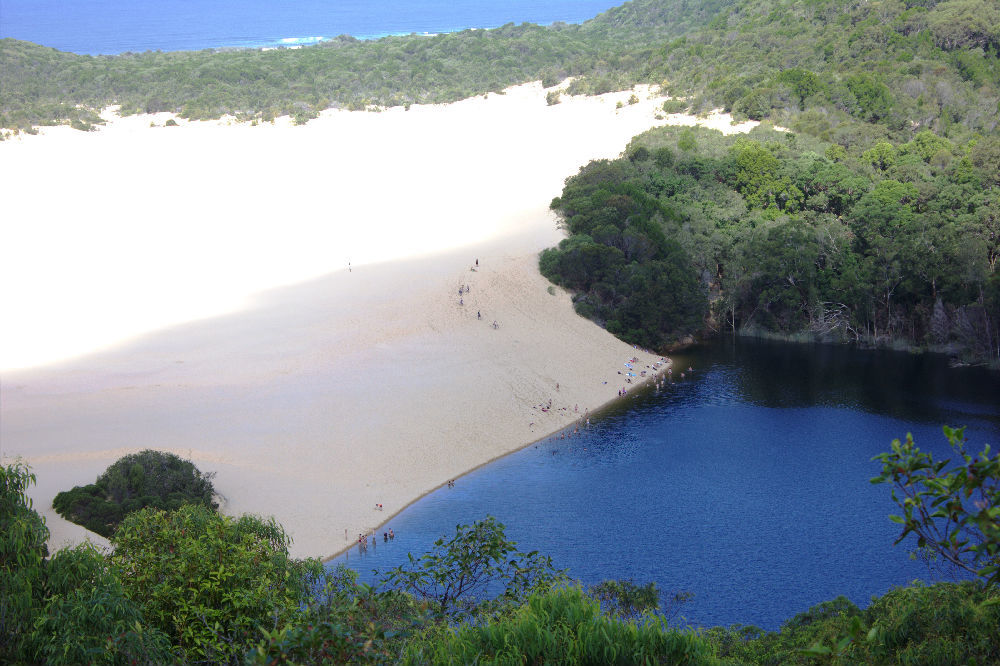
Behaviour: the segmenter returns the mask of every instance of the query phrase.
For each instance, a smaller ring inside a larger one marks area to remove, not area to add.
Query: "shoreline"
[[[567,425],[520,446],[500,454],[473,467],[453,477],[453,480],[458,480],[467,475],[510,455],[517,453],[552,437],[561,431],[571,427]],[[408,502],[372,529],[376,532],[387,526],[389,522],[426,497],[447,486],[447,480]],[[644,392],[648,390],[650,382],[654,381],[659,374],[667,368],[672,368],[672,360],[666,356],[666,362],[658,372],[635,385],[635,392]],[[592,418],[600,418],[602,414],[613,406],[627,399],[626,396],[619,396],[611,399],[600,405],[591,412]],[[320,557],[321,562],[327,564],[343,555],[356,546],[358,542],[352,542],[331,555]]]
[[[4,296],[3,310],[13,324],[0,332],[4,351],[30,356],[29,342],[48,364],[0,363],[0,441],[4,460],[21,455],[40,479],[30,494],[50,525],[52,549],[87,538],[82,529],[59,518],[49,506],[56,492],[91,482],[123,453],[152,447],[188,458],[204,471],[214,471],[224,513],[273,515],[293,537],[292,556],[322,557],[353,545],[344,535],[373,529],[372,505],[384,504],[390,518],[443,483],[558,432],[574,421],[563,412],[541,415],[532,407],[556,397],[580,408],[609,405],[622,359],[653,360],[575,313],[568,293],[551,285],[538,271],[538,253],[565,237],[547,205],[566,177],[591,160],[618,156],[633,136],[668,121],[660,112],[663,98],[641,88],[637,104],[625,104],[632,91],[545,104],[545,90],[537,83],[458,103],[374,112],[330,112],[304,126],[181,122],[178,128],[149,127],[149,117],[121,118],[92,134],[61,127],[1,144],[0,174],[12,187],[0,258],[0,276],[26,288]],[[461,305],[456,286],[471,286]]]

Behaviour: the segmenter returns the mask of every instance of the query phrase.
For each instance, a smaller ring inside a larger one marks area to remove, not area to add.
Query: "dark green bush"
[[[59,493],[53,501],[53,506],[64,518],[108,538],[126,515],[147,507],[171,511],[187,503],[203,505],[214,510],[218,506],[214,501],[214,490],[211,480],[213,474],[202,474],[192,463],[172,454],[151,450],[147,450],[125,456],[112,465],[92,484]]]

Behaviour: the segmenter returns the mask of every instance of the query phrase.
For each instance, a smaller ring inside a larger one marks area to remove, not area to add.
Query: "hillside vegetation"
[[[993,132],[1000,117],[997,52],[1000,47],[1000,8],[991,0],[659,0],[634,0],[580,25],[508,25],[492,30],[472,30],[429,37],[415,35],[366,41],[345,37],[300,50],[236,50],[83,56],[10,39],[0,40],[0,127],[16,128],[70,121],[83,128],[97,119],[93,112],[109,104],[120,104],[124,113],[174,111],[191,118],[211,118],[227,113],[265,120],[284,113],[305,121],[326,107],[359,108],[450,101],[540,78],[549,86],[569,76],[577,77],[570,91],[582,93],[606,92],[644,82],[664,85],[671,93],[689,97],[693,110],[722,106],[752,118],[770,117],[826,139],[836,140],[857,121],[879,124],[877,135],[928,128],[947,135],[955,125],[967,131]]]
[[[925,129],[903,144],[881,139],[868,149],[853,143],[849,149],[805,136],[760,129],[744,137],[725,137],[714,131],[662,127],[634,139],[625,158],[591,163],[570,180],[551,206],[561,214],[570,238],[541,255],[542,274],[575,291],[575,309],[629,342],[657,348],[701,329],[706,318],[718,330],[870,343],[899,343],[944,351],[975,361],[996,361],[1000,354],[1000,276],[996,271],[1000,250],[1000,141],[993,135],[956,144]]]

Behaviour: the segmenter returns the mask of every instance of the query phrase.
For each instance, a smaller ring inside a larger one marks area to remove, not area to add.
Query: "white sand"
[[[640,89],[641,103],[615,109],[630,93],[570,99],[548,107],[538,83],[450,105],[364,113],[330,112],[300,128],[284,122],[258,127],[218,122],[149,128],[167,116],[118,119],[93,134],[55,128],[0,144],[0,180],[6,185],[0,244],[0,353],[0,455],[6,461],[21,455],[40,477],[32,496],[49,523],[53,546],[79,541],[86,532],[58,518],[49,507],[56,491],[90,482],[123,453],[154,447],[190,457],[203,471],[214,471],[226,512],[274,515],[294,537],[297,556],[327,556],[349,544],[345,537],[376,526],[416,498],[461,473],[566,426],[615,396],[631,348],[573,313],[567,293],[550,294],[537,269],[537,252],[562,238],[547,207],[567,177],[592,158],[615,157],[633,135],[667,121],[653,118],[662,101]],[[544,413],[535,407],[551,398],[555,411]],[[472,287],[459,306],[458,285]],[[637,352],[643,368],[655,357]]]

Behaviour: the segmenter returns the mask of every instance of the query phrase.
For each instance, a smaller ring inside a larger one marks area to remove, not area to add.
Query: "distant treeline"
[[[572,236],[541,256],[541,270],[547,277],[576,291],[576,309],[630,342],[657,348],[700,328],[705,318],[717,329],[869,342],[904,341],[910,345],[943,349],[970,359],[997,361],[1000,342],[1000,276],[996,271],[1000,248],[1000,136],[978,137],[957,144],[926,129],[904,143],[853,141],[850,149],[802,135],[757,129],[748,136],[725,137],[712,130],[661,128],[635,138],[623,159],[591,163],[568,181],[561,196],[552,202]]]
[[[192,119],[208,119],[231,113],[246,120],[270,120],[279,115],[290,115],[302,123],[329,107],[352,109],[448,102],[503,89],[522,82],[542,79],[550,86],[570,77],[611,67],[626,71],[639,65],[630,61],[629,44],[649,39],[654,30],[628,31],[592,21],[585,26],[558,24],[548,27],[526,24],[429,36],[392,36],[367,42],[346,36],[303,49],[150,52],[103,56],[78,55],[11,39],[0,40],[0,70],[4,81],[0,94],[0,127],[25,129],[33,125],[69,122],[84,130],[99,120],[95,112],[110,104],[121,105],[123,114],[170,111]],[[601,84],[605,92],[619,88],[617,81]]]
[[[354,109],[454,100],[541,78],[548,86],[573,75],[572,93],[608,92],[643,82],[663,85],[696,112],[719,105],[751,118],[769,117],[797,130],[842,143],[857,123],[881,126],[873,134],[904,134],[928,127],[946,136],[955,131],[993,132],[1000,118],[999,64],[1000,8],[993,0],[703,0],[635,0],[579,25],[514,25],[428,37],[416,35],[361,41],[346,37],[300,50],[244,50],[127,54],[95,57],[70,54],[11,39],[0,40],[0,126],[25,129],[33,125],[70,122],[83,129],[98,120],[94,112],[109,104],[120,104],[124,113],[171,111],[192,118],[212,118],[229,112],[243,118],[266,120],[285,113],[303,122],[329,106]]]

